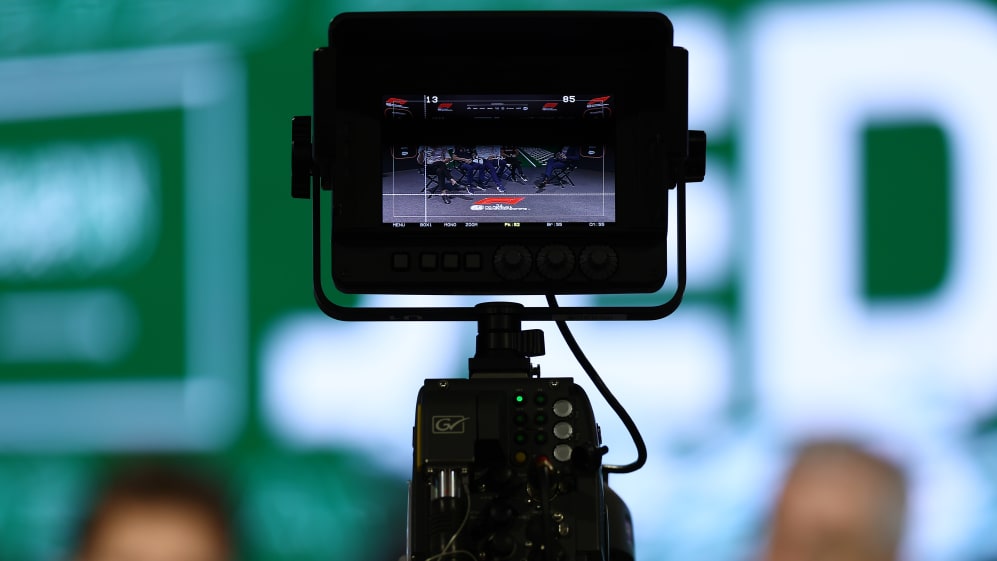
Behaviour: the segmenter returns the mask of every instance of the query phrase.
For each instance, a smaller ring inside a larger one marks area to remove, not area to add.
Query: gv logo
[[[469,417],[457,416],[433,416],[432,421],[432,434],[463,434],[466,421],[469,420]]]

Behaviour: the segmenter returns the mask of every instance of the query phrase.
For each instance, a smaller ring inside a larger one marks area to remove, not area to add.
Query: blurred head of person
[[[907,486],[905,473],[897,464],[856,444],[841,439],[807,442],[796,453],[775,503],[768,541],[763,557],[764,561],[894,561],[899,558],[906,516]]]
[[[234,558],[233,535],[228,501],[221,487],[201,473],[158,462],[135,465],[114,473],[100,489],[83,519],[76,550],[75,561],[228,561]]]

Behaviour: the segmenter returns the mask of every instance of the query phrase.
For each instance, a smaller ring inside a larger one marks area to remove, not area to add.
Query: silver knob
[[[555,402],[552,409],[555,415],[559,417],[566,417],[570,415],[573,411],[573,406],[571,402],[567,400],[562,399]]]
[[[572,455],[572,447],[566,444],[559,444],[554,448],[553,453],[554,458],[559,461],[566,462],[570,460]]]
[[[556,424],[553,428],[553,435],[559,439],[564,440],[570,438],[573,433],[573,428],[571,424],[563,421]]]

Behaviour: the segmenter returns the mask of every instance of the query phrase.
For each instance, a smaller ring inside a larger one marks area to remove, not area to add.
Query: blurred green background
[[[473,347],[473,325],[345,325],[320,315],[311,296],[310,203],[290,198],[290,117],[311,114],[311,50],[323,45],[329,19],[342,11],[426,9],[425,3],[298,0],[7,0],[0,4],[0,559],[42,561],[64,556],[92,484],[109,469],[133,457],[156,453],[215,472],[236,498],[245,560],[396,559],[404,552],[406,484],[415,393],[425,377],[462,376]],[[690,50],[690,126],[709,133],[707,182],[690,186],[690,283],[687,299],[675,316],[650,325],[580,325],[579,340],[647,436],[652,457],[646,470],[619,478],[619,489],[636,518],[638,559],[748,559],[764,537],[765,516],[790,444],[813,433],[842,432],[865,438],[909,466],[916,489],[907,550],[912,561],[982,560],[997,555],[997,442],[997,362],[992,345],[997,236],[976,211],[988,207],[997,175],[985,156],[997,109],[974,102],[997,97],[997,2],[763,2],[758,0],[637,2],[547,2],[545,9],[642,9],[663,11],[676,25],[676,43]],[[493,38],[480,47],[517,53],[512,78],[527,86],[545,57]],[[548,327],[548,357],[539,359],[545,375],[584,376]],[[631,446],[606,407],[600,405],[604,434],[617,464],[628,460]],[[432,9],[537,9],[533,2],[438,2]],[[886,78],[848,70],[863,61]],[[661,294],[627,300],[656,304]]]

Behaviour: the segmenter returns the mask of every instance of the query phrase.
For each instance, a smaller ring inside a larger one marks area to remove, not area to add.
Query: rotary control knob
[[[618,258],[616,252],[611,247],[603,245],[586,247],[582,252],[579,259],[579,264],[582,271],[586,276],[594,280],[605,280],[615,273],[618,263]]]
[[[568,247],[561,245],[550,245],[542,248],[538,254],[537,259],[537,267],[541,274],[547,279],[556,280],[564,279],[574,270],[575,260],[574,254]]]
[[[518,280],[524,278],[530,271],[532,267],[532,255],[526,247],[515,245],[510,246],[502,246],[495,253],[493,262],[496,273],[503,278],[507,280]]]

